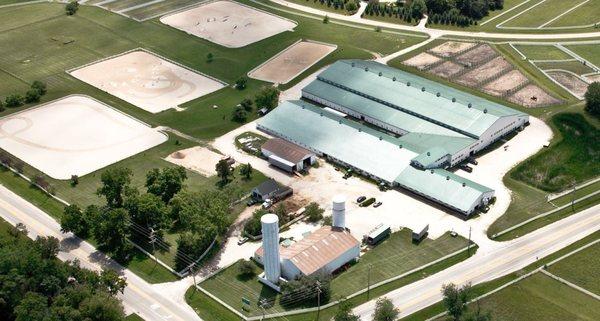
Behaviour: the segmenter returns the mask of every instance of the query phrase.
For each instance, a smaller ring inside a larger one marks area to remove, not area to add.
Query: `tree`
[[[167,208],[164,202],[157,196],[151,193],[147,193],[140,196],[132,197],[125,201],[125,208],[128,210],[132,220],[143,227],[159,231],[167,227]]]
[[[416,19],[421,19],[423,16],[427,11],[427,7],[424,0],[413,0],[410,5],[411,16]]]
[[[71,186],[74,187],[79,184],[79,179],[78,175],[72,175],[70,181]]]
[[[79,206],[75,204],[70,205],[65,207],[63,211],[63,215],[61,217],[61,231],[64,233],[71,232],[85,239],[88,235],[90,226],[88,221]]]
[[[155,168],[146,174],[146,187],[148,192],[158,196],[167,204],[183,187],[184,182],[187,178],[187,173],[184,167],[180,166],[176,167],[172,167],[164,168],[161,170]]]
[[[221,180],[221,184],[225,184],[228,182],[229,176],[231,176],[232,172],[231,167],[228,162],[228,161],[223,159],[219,161],[216,165],[216,171],[218,176]]]
[[[95,192],[100,196],[104,196],[109,207],[114,208],[122,207],[125,194],[131,191],[130,184],[133,173],[129,168],[117,167],[105,171],[102,173],[101,178],[102,186]]]
[[[235,88],[239,90],[242,90],[246,88],[247,84],[247,78],[245,77],[241,77],[237,79],[235,83]]]
[[[253,107],[253,103],[252,100],[246,98],[241,101],[240,106],[244,108],[244,110],[248,112],[252,111]]]
[[[242,175],[246,180],[250,179],[253,169],[250,163],[246,163],[248,164],[241,164],[239,167],[239,171],[241,176]]]
[[[316,222],[322,219],[323,217],[324,209],[320,208],[318,204],[314,202],[311,202],[310,204],[306,206],[305,210],[305,214],[309,222]]]
[[[585,97],[586,103],[585,110],[589,113],[597,117],[600,117],[600,82],[594,82],[589,85]]]
[[[118,259],[124,259],[131,249],[131,245],[128,240],[130,236],[131,227],[129,214],[124,208],[108,208],[100,213],[99,217],[95,221],[92,227],[93,236],[101,248],[107,251],[114,253]]]
[[[115,298],[105,293],[100,293],[95,295],[94,295],[87,298],[82,301],[79,308],[83,317],[82,320],[91,321],[124,321],[125,316],[122,304]]]
[[[244,228],[244,232],[248,234],[253,236],[257,236],[261,234],[261,230],[262,226],[260,220],[263,215],[267,214],[267,211],[261,208],[257,209],[253,213],[252,217],[245,223]]]
[[[33,82],[31,86],[31,89],[37,90],[39,93],[39,94],[43,96],[44,95],[47,93],[47,84],[41,81],[37,80]]]
[[[208,223],[210,225],[214,226],[218,233],[222,233],[226,231],[231,222],[228,216],[230,211],[229,208],[230,203],[228,198],[220,191],[216,190],[197,193],[184,192],[180,193],[174,197],[171,203],[171,218],[175,221],[178,228],[186,230],[194,230],[198,226]]]
[[[292,280],[281,285],[281,297],[280,301],[282,305],[287,306],[306,304],[316,304],[318,299],[320,299],[321,304],[328,302],[330,298],[331,294],[330,286],[331,278],[328,274],[323,273],[319,273],[309,276],[302,276],[295,280]],[[320,291],[320,298],[317,297]]]
[[[20,321],[47,320],[48,314],[47,302],[47,298],[39,293],[33,292],[28,292],[20,302],[18,306],[15,307],[15,311],[16,321]]]
[[[177,245],[176,268],[181,270],[187,267],[191,264],[205,252],[216,236],[216,230],[207,220],[205,223],[196,227],[194,232],[185,232],[180,235],[177,241]]]
[[[467,284],[459,288],[455,284],[452,283],[442,286],[443,302],[447,310],[453,321],[460,321],[462,317],[467,310],[467,303],[469,302],[471,294],[471,285]]]
[[[116,295],[119,293],[123,293],[126,286],[126,279],[113,270],[109,269],[107,270],[103,270],[100,274],[100,283],[104,288],[106,292],[112,295]]]
[[[78,1],[72,1],[68,3],[65,8],[66,12],[66,14],[70,16],[75,14],[78,11],[79,5]]]
[[[18,94],[11,94],[6,97],[5,102],[6,107],[18,107],[23,105],[25,100],[25,99],[22,95]]]
[[[400,312],[398,308],[393,305],[392,301],[384,297],[380,298],[376,301],[376,306],[373,315],[372,314],[373,321],[393,321],[397,320]]]
[[[333,320],[336,321],[359,321],[360,317],[352,313],[352,307],[350,303],[345,300],[343,300],[338,304],[338,308],[334,316]]]
[[[4,111],[5,110],[4,105],[4,104],[1,100],[0,103],[0,112]]]
[[[256,94],[254,101],[258,109],[265,108],[271,110],[277,106],[279,98],[280,91],[276,88],[272,86],[264,86],[260,92]]]
[[[26,93],[24,101],[27,103],[32,103],[39,102],[41,95],[39,91],[35,89],[31,89],[26,92]]]
[[[251,261],[245,260],[244,260],[239,263],[238,268],[238,272],[240,276],[245,277],[251,277],[255,275],[256,274],[256,270],[254,265]]]
[[[34,244],[43,259],[52,259],[57,257],[60,247],[58,239],[54,237],[42,237],[38,236],[34,242]]]
[[[213,61],[214,57],[215,56],[211,53],[209,53],[206,55],[206,59],[207,63],[211,63]]]
[[[238,122],[242,123],[246,121],[248,116],[248,114],[246,110],[241,106],[236,106],[232,113],[232,120]]]
[[[326,24],[329,22],[329,17],[326,15],[325,15],[322,21],[325,25]]]

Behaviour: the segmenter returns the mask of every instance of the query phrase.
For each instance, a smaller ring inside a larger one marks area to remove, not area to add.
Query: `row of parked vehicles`
[[[367,199],[367,197],[365,196],[359,196],[356,201],[359,205],[361,207],[367,207],[373,204],[373,207],[377,208],[378,207],[382,205],[382,202],[377,202],[375,198],[372,197]]]

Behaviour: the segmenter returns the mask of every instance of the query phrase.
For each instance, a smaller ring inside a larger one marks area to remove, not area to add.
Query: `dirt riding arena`
[[[457,82],[470,87],[475,87],[488,80],[495,75],[512,69],[512,65],[502,57],[497,57],[475,69],[466,73],[457,79]]]
[[[69,179],[73,175],[82,176],[129,157],[167,141],[166,135],[133,118],[87,96],[73,95],[18,113],[13,114],[0,119],[0,147],[8,152],[55,179]]]
[[[449,61],[447,61],[443,63],[439,65],[438,65],[431,69],[429,71],[434,74],[444,78],[448,78],[452,77],[457,74],[463,70],[464,70],[464,67],[456,63]]]
[[[263,64],[248,73],[249,77],[256,79],[274,83],[283,84],[287,83],[296,77],[332,52],[336,50],[337,46],[310,41],[300,41],[287,48],[270,59]]]
[[[217,174],[216,169],[216,164],[221,160],[223,156],[213,151],[203,147],[198,146],[186,149],[175,152],[166,157],[165,160],[184,167],[190,170],[195,171],[205,176],[209,177]]]
[[[551,96],[541,88],[535,85],[530,84],[515,93],[506,99],[511,102],[530,108],[540,107],[552,105],[560,103],[561,101]]]
[[[176,108],[181,104],[223,88],[226,84],[168,61],[143,50],[137,50],[95,63],[70,72],[75,77],[102,90],[149,112],[156,113],[172,108]]]
[[[449,41],[440,45],[429,50],[429,52],[435,55],[442,57],[452,57],[462,52],[470,49],[474,47],[476,43],[450,41]]]
[[[417,55],[403,62],[406,65],[418,68],[419,70],[423,70],[432,65],[437,63],[442,60],[440,58],[425,52]]]
[[[235,48],[242,47],[283,32],[293,30],[297,24],[290,20],[237,3],[228,1],[217,1],[208,3],[182,12],[162,17],[160,21],[165,24],[184,31],[188,33],[226,47]]]
[[[512,102],[522,103],[527,107],[542,107],[562,102],[535,85],[531,85],[531,80],[516,68],[493,48],[487,44],[448,41],[404,61],[403,64],[425,70],[429,73],[478,90],[494,96],[502,97]]]
[[[577,76],[573,74],[568,72],[555,70],[556,71],[547,71],[546,73],[553,79],[560,84],[566,88],[578,98],[583,98],[588,89],[589,84],[584,81]]]

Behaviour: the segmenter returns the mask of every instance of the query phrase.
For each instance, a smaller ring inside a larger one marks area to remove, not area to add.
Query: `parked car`
[[[382,202],[378,201],[380,202],[377,202],[372,206],[376,208],[382,205]]]
[[[458,235],[453,229],[450,233],[450,236],[453,237],[457,237]]]
[[[238,245],[242,245],[248,241],[248,238],[247,237],[243,237],[239,239],[237,243]]]
[[[267,209],[271,207],[273,204],[272,200],[268,199],[264,202],[263,201],[262,207],[263,209]]]
[[[246,205],[248,206],[252,206],[258,203],[259,201],[253,198],[251,198],[247,201]]]
[[[359,196],[356,201],[358,202],[356,203],[360,203],[366,200],[366,197],[364,196]]]

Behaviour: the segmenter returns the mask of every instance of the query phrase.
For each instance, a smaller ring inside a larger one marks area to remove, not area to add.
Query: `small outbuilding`
[[[292,194],[293,190],[289,187],[280,185],[273,179],[268,179],[253,189],[251,197],[258,201],[264,201],[268,199],[275,200],[282,199]]]
[[[262,154],[268,159],[269,163],[287,172],[292,173],[296,171],[301,171],[306,169],[316,162],[316,155],[312,152],[300,146],[279,138],[273,138],[264,143],[261,147]]]
[[[391,230],[390,226],[382,223],[378,225],[374,228],[367,234],[363,236],[363,240],[366,244],[371,245],[375,245],[382,241],[386,238],[391,234]]]

